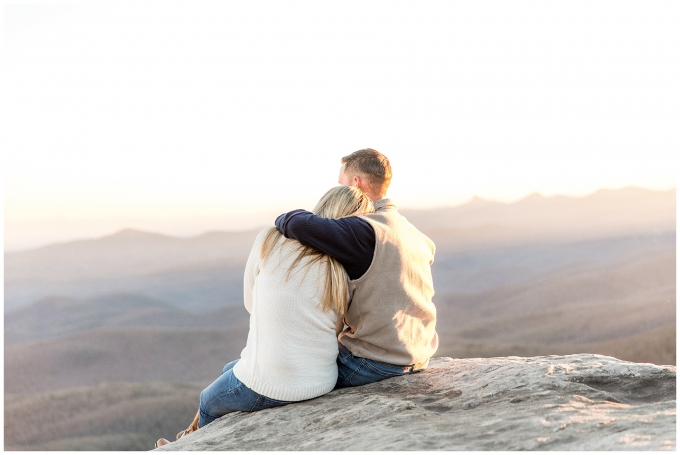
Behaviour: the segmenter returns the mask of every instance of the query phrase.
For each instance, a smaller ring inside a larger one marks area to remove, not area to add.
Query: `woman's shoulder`
[[[266,227],[261,230],[257,235],[254,242],[254,246],[260,246],[265,242],[267,238],[270,234],[274,235],[277,231],[277,229],[273,226],[269,226],[271,227]]]
[[[264,238],[272,229],[272,228],[276,229],[275,228],[274,226],[264,227],[261,231],[260,230],[256,237],[256,241],[259,240],[263,240]]]

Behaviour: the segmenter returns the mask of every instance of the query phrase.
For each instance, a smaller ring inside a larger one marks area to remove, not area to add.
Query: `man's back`
[[[350,327],[339,336],[339,341],[356,356],[397,365],[416,365],[417,369],[425,367],[438,346],[438,338],[435,331],[436,311],[432,299],[434,292],[430,267],[434,258],[435,247],[433,242],[399,214],[389,198],[376,202],[376,213],[362,216],[373,228],[376,238],[373,260],[369,268],[360,278],[350,281],[351,302],[344,322]]]

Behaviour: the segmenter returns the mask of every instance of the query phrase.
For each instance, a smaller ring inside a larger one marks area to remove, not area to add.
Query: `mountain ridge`
[[[665,190],[653,190],[632,186],[615,189],[602,188],[583,196],[572,196],[557,194],[549,196],[545,196],[537,192],[532,193],[512,202],[504,202],[483,198],[475,194],[468,202],[456,205],[448,205],[423,209],[408,207],[400,210],[405,213],[419,214],[425,212],[464,210],[471,208],[477,209],[481,206],[510,207],[536,201],[546,202],[555,201],[581,201],[592,198],[615,195],[642,195],[657,194],[666,195],[675,194],[676,188]],[[37,247],[5,252],[6,255],[48,249],[57,246],[78,244],[82,242],[95,242],[105,240],[134,239],[157,240],[162,239],[167,241],[174,240],[182,241],[228,235],[235,235],[246,233],[259,232],[262,228],[238,230],[211,230],[190,236],[179,236],[127,227],[106,235],[89,238],[84,238],[54,243]]]

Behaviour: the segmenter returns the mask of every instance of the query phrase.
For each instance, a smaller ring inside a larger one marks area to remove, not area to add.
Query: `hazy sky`
[[[81,2],[4,2],[2,119],[5,249],[14,249],[85,236],[100,236],[127,226],[189,236],[210,229],[251,227],[287,209],[311,207],[328,188],[336,185],[340,157],[369,146],[389,156],[395,174],[390,194],[400,207],[424,207],[459,204],[475,196],[511,202],[530,193],[583,195],[602,187],[611,188],[633,185],[656,189],[675,187],[680,123],[680,4],[676,1],[427,1],[167,1],[115,1]]]

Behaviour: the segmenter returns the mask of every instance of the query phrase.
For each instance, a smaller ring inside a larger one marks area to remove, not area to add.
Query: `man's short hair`
[[[392,172],[390,163],[386,156],[371,148],[367,148],[356,151],[349,155],[342,158],[341,163],[345,166],[344,171],[349,174],[362,174],[368,177],[370,185],[374,190],[379,190],[386,192],[392,177]]]

